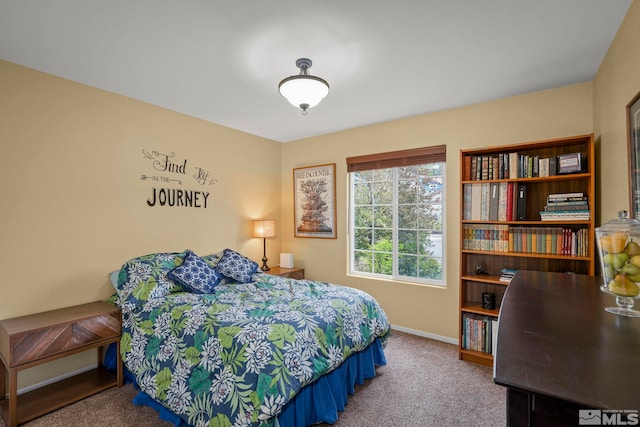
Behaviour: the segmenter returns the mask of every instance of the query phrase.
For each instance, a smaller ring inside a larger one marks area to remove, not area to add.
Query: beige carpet
[[[355,395],[350,397],[348,405],[334,426],[347,427],[393,426],[404,427],[441,426],[505,426],[506,389],[493,384],[491,368],[458,361],[456,346],[399,332],[394,332],[386,347],[387,366],[378,368],[377,377],[358,388]],[[30,427],[72,426],[77,427],[168,426],[172,424],[160,420],[155,411],[147,407],[134,406],[131,402],[137,392],[130,384],[120,389],[113,388],[23,425]],[[5,427],[4,421],[0,419],[0,426]]]

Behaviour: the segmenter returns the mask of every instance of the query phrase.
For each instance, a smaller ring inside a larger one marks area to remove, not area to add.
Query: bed
[[[256,263],[229,249],[221,252],[201,257],[190,251],[150,254],[129,260],[117,274],[115,303],[122,307],[123,323],[121,354],[125,367],[141,392],[134,402],[148,404],[159,410],[161,416],[177,425],[262,426],[303,426],[322,422],[333,423],[346,404],[348,394],[353,394],[355,385],[375,376],[375,367],[386,364],[383,349],[390,332],[388,318],[373,296],[356,289],[317,281],[289,279],[262,273]]]

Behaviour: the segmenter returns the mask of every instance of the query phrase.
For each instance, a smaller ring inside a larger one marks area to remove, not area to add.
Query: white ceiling
[[[125,0],[0,0],[0,55],[2,59],[256,135],[282,142],[484,101],[592,80],[626,13],[633,0]],[[277,84],[285,77],[299,73],[294,61],[303,56],[314,61],[309,73],[325,78],[331,86],[331,93],[305,117],[277,93]]]

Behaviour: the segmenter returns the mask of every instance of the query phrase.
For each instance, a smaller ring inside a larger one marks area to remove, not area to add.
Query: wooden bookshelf
[[[484,335],[498,316],[502,299],[509,283],[500,280],[502,268],[595,275],[595,154],[593,134],[577,136],[476,149],[461,150],[460,225],[460,256],[459,359],[492,366],[493,358],[490,342]],[[544,212],[550,194],[563,194],[582,193],[587,202],[578,210],[589,211],[579,219],[542,220],[540,212]],[[496,307],[492,309],[482,308],[482,292],[495,294]],[[521,211],[517,213],[517,194],[513,194],[521,184],[526,186],[526,196],[521,203]],[[576,160],[580,168],[567,173],[557,173],[560,159],[564,167]],[[530,239],[523,245],[514,244],[514,236]],[[475,330],[464,321],[468,316],[475,318]],[[497,188],[499,193],[498,201],[491,200],[492,188]],[[480,196],[479,184],[489,188],[488,192]],[[478,171],[479,165],[492,166],[490,171]],[[483,334],[485,346],[478,344],[478,334]],[[518,172],[513,171],[513,159],[517,159]],[[507,198],[505,189],[510,186],[512,191]],[[556,162],[555,171],[547,165]],[[476,349],[468,348],[473,341]],[[579,159],[571,156],[580,152]],[[557,238],[567,239],[559,244]],[[564,234],[550,229],[564,230]],[[475,193],[472,198],[470,187]]]

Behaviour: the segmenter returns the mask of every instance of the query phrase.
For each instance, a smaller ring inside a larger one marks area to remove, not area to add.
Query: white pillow
[[[117,293],[119,291],[118,286],[118,279],[120,271],[121,270],[115,270],[109,274],[109,279],[111,284]]]

